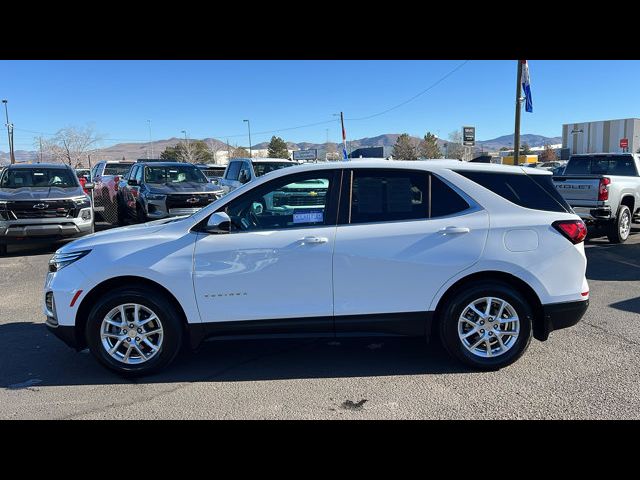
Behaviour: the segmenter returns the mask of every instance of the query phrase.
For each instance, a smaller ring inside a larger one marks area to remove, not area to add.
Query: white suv
[[[368,161],[312,164],[277,171],[237,189],[189,217],[159,221],[98,233],[78,240],[58,250],[51,261],[43,296],[47,327],[77,350],[88,347],[102,364],[123,375],[143,375],[169,365],[185,339],[194,348],[207,336],[228,337],[283,334],[330,337],[353,334],[438,336],[452,355],[474,368],[489,370],[509,365],[523,354],[532,339],[546,340],[550,331],[575,325],[587,309],[589,291],[585,275],[584,224],[556,191],[549,172],[519,167],[445,161]]]

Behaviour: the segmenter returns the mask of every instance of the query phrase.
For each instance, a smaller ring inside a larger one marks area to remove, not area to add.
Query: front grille
[[[52,218],[73,218],[76,214],[75,203],[71,200],[55,200],[51,201],[43,200],[41,201],[20,201],[8,202],[6,207],[10,219],[29,219]]]
[[[184,208],[201,208],[213,202],[216,198],[215,194],[167,194],[166,205],[167,209]],[[197,201],[188,201],[193,199]]]
[[[325,194],[311,195],[303,195],[295,194],[293,195],[286,195],[278,196],[273,199],[274,206],[308,206],[325,205]]]

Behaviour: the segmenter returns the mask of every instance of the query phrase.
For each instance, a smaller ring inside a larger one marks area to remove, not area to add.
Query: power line
[[[352,121],[356,121],[367,120],[379,116],[383,115],[389,112],[407,104],[421,96],[429,91],[439,84],[454,73],[461,68],[471,60],[466,60],[460,64],[453,69],[435,82],[425,89],[412,97],[396,105],[378,113],[363,117],[355,118],[348,118],[345,120]]]

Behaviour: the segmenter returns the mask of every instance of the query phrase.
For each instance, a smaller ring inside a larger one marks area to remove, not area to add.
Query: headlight
[[[149,200],[152,200],[161,201],[166,199],[166,195],[160,194],[149,194],[145,197]]]
[[[89,197],[85,195],[86,196],[76,197],[72,198],[72,201],[75,203],[76,207],[83,208],[89,207],[91,206],[91,202]]]
[[[87,255],[92,250],[83,250],[85,251],[80,251],[68,253],[60,253],[56,252],[49,262],[49,272],[56,272]]]

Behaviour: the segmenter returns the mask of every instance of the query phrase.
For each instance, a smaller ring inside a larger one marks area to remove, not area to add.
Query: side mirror
[[[247,183],[249,180],[249,175],[246,170],[242,170],[240,173],[239,180],[240,183]]]
[[[94,183],[88,182],[84,184],[83,188],[87,190],[93,190],[95,187]]]
[[[127,183],[130,186],[138,186],[138,181],[135,179],[129,179]]]
[[[217,234],[223,234],[230,233],[231,227],[231,220],[227,213],[223,212],[214,212],[209,218],[205,229],[208,233]]]

